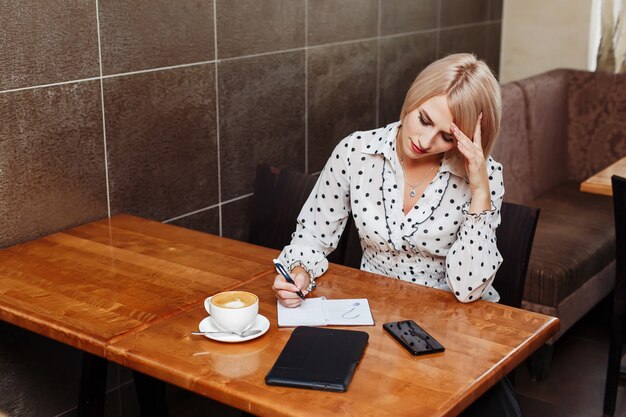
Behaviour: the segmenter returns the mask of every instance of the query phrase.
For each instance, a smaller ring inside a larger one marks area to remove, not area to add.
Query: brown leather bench
[[[503,113],[502,130],[493,152],[494,158],[504,165],[505,201],[542,208],[537,228],[526,280],[523,307],[529,309],[561,318],[561,329],[531,361],[531,371],[537,379],[545,377],[551,356],[553,343],[610,292],[614,285],[615,243],[611,198],[579,192],[579,185],[581,181],[626,155],[626,76],[573,70],[557,70],[503,85]]]

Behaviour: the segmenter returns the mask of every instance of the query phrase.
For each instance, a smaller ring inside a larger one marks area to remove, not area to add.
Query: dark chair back
[[[614,215],[616,239],[616,265],[615,288],[613,292],[613,301],[611,319],[611,326],[609,346],[609,355],[606,378],[603,410],[605,415],[613,416],[615,412],[620,374],[625,375],[620,370],[623,348],[624,324],[626,313],[626,179],[618,176],[612,176],[612,186],[614,209]]]
[[[500,296],[500,303],[515,307],[521,307],[526,275],[533,241],[537,223],[539,217],[540,209],[504,202],[501,208],[501,223],[496,231],[498,248],[503,258],[503,262],[498,270],[493,284]]]
[[[259,245],[276,249],[281,249],[291,241],[291,234],[295,231],[297,217],[304,203],[308,197],[316,182],[316,177],[285,169],[276,168],[260,163],[257,167],[253,199],[251,219],[249,233],[249,242]]]
[[[345,266],[360,269],[362,257],[362,249],[360,244],[360,240],[358,232],[352,216],[351,215],[346,226],[346,233],[345,254],[341,263]]]
[[[249,233],[249,242],[255,244],[280,250],[291,242],[291,235],[295,230],[299,213],[314,187],[318,177],[314,175],[301,173],[287,169],[282,169],[263,164],[259,164],[257,168]],[[345,232],[337,248],[327,259],[331,262],[342,262],[344,255],[347,237]]]

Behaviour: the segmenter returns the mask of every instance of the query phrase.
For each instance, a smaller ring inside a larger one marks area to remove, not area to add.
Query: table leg
[[[89,353],[83,352],[81,375],[77,414],[78,417],[102,417],[104,414],[104,408],[106,392],[107,368],[108,367],[107,360]]]
[[[133,377],[141,414],[144,417],[167,417],[169,416],[166,398],[166,383],[162,381],[136,371],[133,371]]]

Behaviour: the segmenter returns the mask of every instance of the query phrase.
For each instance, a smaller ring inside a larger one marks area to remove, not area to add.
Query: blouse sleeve
[[[336,248],[345,227],[350,211],[349,174],[348,170],[350,156],[348,150],[351,137],[347,137],[337,145],[322,171],[318,180],[298,216],[296,228],[289,245],[284,248],[279,256],[280,261],[286,266],[289,271],[296,266],[301,266],[308,272],[312,280],[324,274],[328,268],[328,263],[326,256]]]
[[[470,201],[463,206],[464,220],[461,224],[455,241],[451,247],[446,259],[446,276],[448,285],[454,293],[458,300],[462,302],[469,302],[480,299],[486,289],[490,286],[503,259],[496,245],[496,229],[500,223],[500,213],[504,192],[502,172],[502,166],[490,158],[489,172],[489,183],[492,196],[491,201],[491,210],[476,214],[469,213]]]

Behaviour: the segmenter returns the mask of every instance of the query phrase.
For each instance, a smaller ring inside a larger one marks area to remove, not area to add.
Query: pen
[[[277,271],[284,277],[287,282],[295,285],[295,283],[282,265],[277,259],[274,259],[273,262],[275,265]],[[299,291],[298,289],[297,294],[302,300],[305,300],[305,297],[300,289]]]

